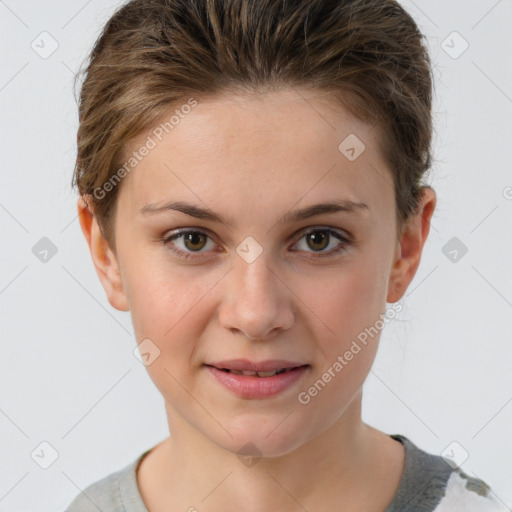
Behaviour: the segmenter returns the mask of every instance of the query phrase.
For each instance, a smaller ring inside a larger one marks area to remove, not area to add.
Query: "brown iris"
[[[328,244],[330,235],[325,231],[315,231],[317,232],[307,234],[308,245],[315,250],[320,250],[324,249]],[[312,241],[312,244],[308,243]]]
[[[184,238],[184,242],[187,249],[194,251],[195,250],[199,250],[203,248],[206,243],[208,237],[204,234],[197,232],[192,232],[183,234]],[[198,243],[201,247],[196,247]]]

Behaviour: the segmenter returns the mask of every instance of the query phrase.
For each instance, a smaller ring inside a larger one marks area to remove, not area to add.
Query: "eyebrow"
[[[361,202],[356,202],[349,200],[334,200],[316,204],[302,209],[290,211],[283,216],[280,221],[286,223],[298,222],[312,217],[324,214],[332,214],[342,212],[353,214],[359,214],[364,211],[369,211],[368,205]],[[170,211],[178,211],[195,218],[224,224],[231,226],[232,222],[221,215],[208,208],[201,207],[181,201],[172,201],[159,206],[156,204],[148,204],[141,208],[139,213],[145,215],[165,212]]]

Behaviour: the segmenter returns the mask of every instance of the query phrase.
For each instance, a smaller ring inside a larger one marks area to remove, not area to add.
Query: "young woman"
[[[485,483],[451,467],[442,457],[425,452],[403,435],[387,435],[361,420],[362,387],[376,355],[381,330],[401,306],[399,302],[416,273],[436,203],[435,191],[423,182],[431,162],[431,69],[423,38],[411,17],[394,0],[134,0],[121,7],[106,25],[91,54],[80,96],[80,120],[75,181],[79,191],[79,217],[98,275],[113,308],[131,313],[142,361],[165,400],[170,436],[121,470],[91,485],[70,504],[68,512],[99,509],[104,512],[217,511],[363,511],[367,512],[432,511],[504,511]]]

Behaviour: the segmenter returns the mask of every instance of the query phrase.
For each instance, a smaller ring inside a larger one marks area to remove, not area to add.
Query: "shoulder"
[[[64,512],[91,512],[91,510],[100,510],[103,512],[125,512],[127,504],[134,512],[144,511],[145,512],[136,483],[136,467],[147,452],[146,451],[125,467],[104,477],[104,478],[93,483],[80,492],[68,506]]]
[[[397,492],[386,512],[395,512],[412,509],[419,512],[511,512],[509,508],[496,497],[487,483],[477,478],[470,477],[457,467],[452,467],[442,456],[429,453],[421,449],[406,437],[398,433],[390,436],[403,444],[405,448],[405,465],[401,481]]]
[[[78,494],[66,509],[65,512],[88,512],[93,509],[98,509],[104,512],[122,512],[120,497],[119,486],[119,478],[122,471],[118,471],[109,475],[98,481],[90,485]]]
[[[506,512],[510,510],[507,506],[496,498],[492,492],[488,484],[481,480],[467,475],[459,468],[452,471],[446,484],[445,493],[434,512],[452,512],[462,510],[465,512]]]

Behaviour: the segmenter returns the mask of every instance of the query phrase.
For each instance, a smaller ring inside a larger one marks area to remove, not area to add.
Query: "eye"
[[[303,234],[296,245],[301,247],[301,242],[304,241],[302,245],[303,249],[298,249],[308,252],[308,248],[313,250],[313,257],[326,257],[335,255],[347,249],[350,243],[349,239],[337,231],[327,228],[316,228],[310,230]],[[327,251],[325,249],[331,246],[331,249]]]
[[[341,252],[347,250],[350,240],[337,231],[327,228],[314,228],[303,234],[295,245],[300,247],[302,240],[304,242],[298,250],[313,253],[312,258],[332,256]],[[209,249],[214,249],[216,245],[208,234],[203,231],[188,229],[184,229],[173,232],[169,235],[162,238],[161,242],[180,257],[186,259],[194,257],[193,253],[198,253],[207,252],[208,245],[210,242]],[[331,246],[330,250],[326,251],[324,250]],[[333,245],[336,239],[338,243]],[[309,252],[308,248],[313,250]],[[298,249],[293,249],[294,252]]]
[[[175,232],[169,236],[165,237],[162,241],[166,247],[169,243],[171,250],[180,256],[186,259],[193,257],[191,253],[199,252],[208,245],[208,240],[214,247],[215,244],[208,234],[198,230],[180,230]],[[178,246],[182,244],[182,248]]]

